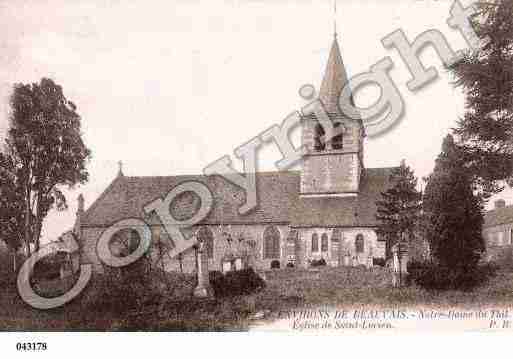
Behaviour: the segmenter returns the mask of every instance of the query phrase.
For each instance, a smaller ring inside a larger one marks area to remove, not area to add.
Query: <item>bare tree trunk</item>
[[[164,259],[163,247],[159,237],[158,241],[159,255],[158,253],[161,262],[162,272],[162,276],[164,276],[165,280],[166,290],[167,288],[168,293],[171,293],[171,284],[170,284],[168,276],[166,274]]]
[[[35,217],[36,222],[34,226],[35,228],[33,235],[34,249],[35,252],[39,251],[40,247],[40,237],[42,226],[41,200],[42,196],[42,195],[39,190],[37,196],[37,202],[36,200],[35,206],[37,206],[36,213],[36,219]]]
[[[16,274],[17,268],[17,262],[16,249],[14,249],[12,250],[13,260],[13,273]]]
[[[34,245],[34,250],[35,252],[39,251],[40,247],[40,237],[42,226],[42,224],[38,218],[36,218],[37,223],[35,225],[35,232],[33,237]]]
[[[31,234],[30,232],[31,220],[30,199],[30,195],[28,189],[26,192],[26,196],[25,201],[26,199],[25,218],[25,229],[24,234],[25,254],[27,258],[30,257],[31,253],[30,248],[30,238]]]
[[[199,270],[199,262],[198,247],[196,246],[194,246],[195,263],[195,270],[197,274]]]

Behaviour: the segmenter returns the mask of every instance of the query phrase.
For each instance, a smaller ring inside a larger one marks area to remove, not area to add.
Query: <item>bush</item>
[[[13,269],[12,254],[6,249],[2,248],[3,243],[0,239],[0,287],[2,287],[8,283],[14,282],[16,278],[16,273],[14,273]],[[21,258],[20,260],[18,263],[21,263]]]
[[[322,258],[317,260],[313,259],[310,263],[310,266],[313,267],[326,266],[327,264],[324,258]]]
[[[497,269],[495,265],[491,264],[480,265],[476,267],[471,266],[467,268],[451,268],[439,266],[432,262],[417,262],[415,261],[408,264],[408,272],[407,283],[414,283],[428,290],[460,290],[469,291],[487,282],[491,277],[495,276]]]
[[[280,262],[277,260],[273,260],[270,265],[270,268],[273,269],[279,269],[280,267]]]
[[[384,267],[386,266],[386,262],[385,258],[373,258],[373,266],[379,266]]]
[[[141,310],[147,302],[151,301],[157,293],[152,286],[151,277],[152,273],[149,272],[149,264],[147,260],[143,258],[127,266],[118,268],[104,266],[104,273],[95,280],[95,292],[89,304],[94,309],[117,314]]]
[[[221,272],[215,271],[210,272],[209,275],[210,283],[214,291],[215,297],[228,297],[253,293],[265,287],[265,282],[255,272],[251,267],[243,270],[227,272],[224,276]]]
[[[224,276],[222,272],[220,271],[214,270],[216,271],[210,271],[209,274],[209,280],[211,284],[212,286],[213,284],[213,282],[218,282],[222,280]]]
[[[52,280],[60,278],[60,269],[65,261],[64,254],[63,252],[58,252],[47,256],[38,261],[35,265],[33,271],[32,278],[31,278],[34,282],[42,280]]]

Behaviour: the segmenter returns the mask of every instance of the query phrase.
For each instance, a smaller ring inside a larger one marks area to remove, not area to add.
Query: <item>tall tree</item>
[[[432,255],[439,265],[455,273],[462,273],[476,266],[484,249],[484,242],[482,237],[483,211],[483,198],[476,194],[476,185],[472,179],[472,175],[462,154],[463,150],[456,145],[451,134],[443,140],[442,151],[436,161],[434,171],[428,178],[423,201],[423,206],[427,219],[426,234],[429,242]]]
[[[464,91],[466,111],[464,117],[460,119],[454,131],[463,149],[476,182],[487,196],[501,190],[505,179],[511,186],[513,182],[513,25],[513,0],[486,0],[477,2],[478,11],[472,21],[474,29],[480,38],[489,40],[481,50],[473,52],[469,50],[461,60],[452,67],[452,72],[456,80],[455,84],[462,87]]]
[[[377,208],[377,213],[376,217],[380,223],[377,232],[386,238],[387,248],[386,250],[388,258],[390,255],[390,248],[405,235],[407,239],[413,239],[415,235],[415,231],[417,227],[420,216],[421,204],[421,193],[416,189],[417,185],[417,180],[412,169],[406,165],[405,161],[401,161],[401,165],[393,170],[390,179],[393,186],[386,191],[381,193],[382,199],[376,202]]]
[[[53,208],[60,210],[67,208],[66,199],[61,190],[62,186],[72,187],[78,183],[85,183],[88,179],[88,173],[85,167],[86,163],[90,156],[90,151],[85,145],[82,140],[80,128],[80,117],[76,111],[76,106],[64,96],[62,88],[50,79],[44,78],[39,83],[15,85],[11,100],[11,107],[10,126],[7,137],[7,144],[13,154],[18,160],[18,169],[15,173],[15,184],[21,188],[23,198],[24,222],[23,228],[24,238],[24,244],[28,254],[30,254],[30,243],[34,242],[36,251],[39,247],[42,224],[49,210]]]

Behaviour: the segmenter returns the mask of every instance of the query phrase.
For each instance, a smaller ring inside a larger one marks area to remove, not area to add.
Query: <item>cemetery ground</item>
[[[266,287],[257,293],[233,297],[204,300],[193,298],[191,294],[195,284],[194,275],[171,274],[169,278],[173,288],[172,292],[155,297],[140,303],[135,310],[129,310],[120,302],[113,308],[107,297],[109,292],[101,292],[98,286],[91,283],[84,293],[63,307],[47,310],[37,310],[24,303],[17,294],[14,281],[3,279],[0,301],[0,330],[8,331],[19,330],[41,331],[142,330],[169,331],[201,331],[205,330],[226,331],[246,330],[253,322],[251,318],[257,313],[269,313],[266,321],[273,321],[280,310],[328,307],[347,308],[358,307],[391,309],[398,308],[406,309],[418,307],[472,309],[513,305],[513,270],[501,270],[487,283],[470,292],[453,291],[437,292],[429,291],[413,286],[402,288],[391,288],[389,274],[385,269],[345,268],[322,267],[311,270],[289,269],[279,269],[266,272]]]

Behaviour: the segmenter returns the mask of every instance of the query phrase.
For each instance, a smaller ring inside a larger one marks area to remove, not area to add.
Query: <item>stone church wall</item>
[[[269,269],[273,260],[280,260],[280,267],[284,267],[287,263],[287,253],[291,251],[287,247],[287,238],[289,234],[289,225],[275,225],[280,233],[280,256],[275,258],[264,258],[264,247],[263,234],[268,225],[260,224],[254,225],[233,225],[229,227],[221,227],[217,225],[206,225],[212,232],[214,240],[213,257],[208,259],[209,265],[209,270],[222,270],[222,258],[229,253],[236,257],[241,256],[247,257],[251,265],[258,269]],[[81,241],[81,263],[89,263],[93,265],[93,271],[97,273],[103,273],[103,266],[97,255],[96,246],[101,235],[106,228],[94,227],[82,228]],[[194,248],[183,252],[181,258],[170,258],[164,254],[164,266],[167,271],[183,271],[189,273],[194,272],[196,268]],[[166,233],[162,227],[158,228],[152,225],[152,237],[151,256],[154,261],[159,256],[158,249],[154,247],[158,237],[170,250],[172,248]],[[227,236],[222,233],[228,231],[231,235],[231,241],[227,240]],[[243,238],[242,242],[238,238]]]
[[[80,256],[80,260],[82,264],[93,264],[93,272],[103,273],[103,266],[98,257],[96,249],[97,243],[101,235],[106,228],[100,227],[89,227],[81,229],[80,240],[79,246],[81,251]]]
[[[334,228],[327,228],[317,227],[313,228],[300,229],[300,239],[304,248],[304,259],[302,263],[302,267],[307,267],[309,261],[316,260],[323,258],[326,260],[327,264],[332,266],[343,265],[343,256],[348,253],[351,260],[350,265],[367,264],[367,260],[369,256],[376,258],[384,258],[385,254],[385,243],[377,240],[377,235],[373,229],[365,228],[361,228],[341,229],[341,240],[338,242],[332,240]],[[362,253],[357,253],[355,242],[358,234],[363,235],[364,244]],[[328,237],[328,251],[322,251],[321,244],[322,236],[325,232]],[[314,233],[317,234],[319,243],[317,251],[312,251],[312,242]]]
[[[362,228],[341,229],[341,242],[332,241],[334,228],[298,228],[297,240],[289,240],[290,227],[286,225],[275,225],[280,234],[280,256],[275,258],[264,258],[264,231],[270,225],[256,224],[254,225],[233,225],[229,227],[221,227],[217,225],[205,225],[212,231],[213,239],[213,257],[208,259],[209,265],[209,270],[221,270],[223,257],[230,254],[236,257],[243,257],[249,265],[259,270],[270,269],[272,260],[278,260],[282,269],[290,262],[293,262],[295,267],[305,268],[309,266],[310,261],[324,258],[329,266],[343,265],[343,257],[347,252],[351,260],[351,265],[366,264],[369,256],[376,258],[385,256],[385,242],[378,241],[374,229]],[[103,266],[97,255],[96,248],[97,242],[105,228],[83,228],[81,244],[81,263],[88,263],[93,264],[93,271],[99,273],[103,272]],[[190,274],[196,270],[195,251],[192,247],[183,253],[180,258],[170,258],[164,254],[163,263],[166,271],[182,271]],[[150,249],[151,258],[155,262],[159,255],[158,248],[154,245],[159,237],[169,250],[172,246],[163,228],[152,226],[152,245]],[[364,250],[361,254],[356,252],[355,242],[358,234],[363,235],[364,245]],[[312,237],[315,232],[318,236],[318,251],[312,251]],[[322,243],[322,236],[326,232],[328,239],[328,248],[323,252]],[[232,235],[230,242],[223,232],[228,232]]]
[[[286,225],[275,225],[280,233],[280,256],[275,258],[264,258],[264,243],[263,238],[264,232],[268,225],[258,224],[253,225],[234,225],[221,227],[218,225],[205,225],[212,231],[213,237],[213,258],[208,258],[209,270],[222,270],[222,261],[225,256],[229,255],[246,258],[249,264],[257,269],[269,269],[273,260],[280,260],[280,267],[286,266],[286,260],[284,256],[287,243],[286,239],[289,233],[289,227]],[[175,258],[167,261],[166,266],[166,270],[179,270],[179,261]],[[188,254],[194,264],[194,251]],[[230,236],[225,235],[229,232]]]
[[[361,134],[361,130],[358,124],[353,121],[345,121],[344,124],[346,131],[343,136],[343,144],[342,149],[335,150],[331,148],[331,143],[327,143],[325,151],[316,151],[314,148],[314,127],[316,124],[316,120],[305,120],[303,123],[302,142],[305,146],[308,153],[303,159],[301,178],[301,193],[308,193],[352,192],[358,191],[359,175],[362,164],[360,163],[361,157],[358,153],[363,150],[360,138]]]

